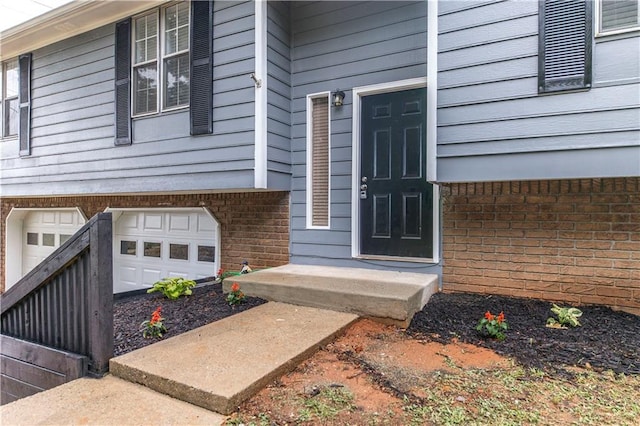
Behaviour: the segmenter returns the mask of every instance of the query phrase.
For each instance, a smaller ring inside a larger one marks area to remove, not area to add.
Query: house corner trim
[[[267,177],[267,79],[267,0],[255,0],[255,77],[261,81],[261,84],[256,84],[255,93],[255,126],[254,185],[256,189],[267,189]]]

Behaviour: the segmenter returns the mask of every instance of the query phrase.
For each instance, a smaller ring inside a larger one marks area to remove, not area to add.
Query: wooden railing
[[[99,376],[107,371],[109,359],[113,356],[113,313],[112,226],[111,213],[100,213],[95,216],[65,243],[12,287],[0,296],[0,331],[3,336],[10,336],[13,347],[21,341],[25,341],[24,354],[30,354],[31,360],[16,360],[20,365],[33,362],[33,358],[47,358],[46,351],[33,355],[37,348],[46,347],[68,353],[75,363],[73,368],[77,371],[77,355],[86,357],[88,373]],[[3,366],[7,356],[3,351]],[[19,349],[12,353],[21,353]],[[2,375],[4,381],[6,371]]]

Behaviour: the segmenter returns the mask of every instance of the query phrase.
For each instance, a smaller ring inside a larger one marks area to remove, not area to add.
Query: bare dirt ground
[[[230,425],[464,425],[581,424],[637,425],[640,417],[640,317],[600,307],[582,307],[581,327],[564,330],[545,328],[546,319],[551,315],[549,302],[481,295],[435,294],[406,331],[365,319],[357,321],[339,338],[324,347],[290,373],[282,376],[240,407],[226,422]],[[262,303],[261,299],[252,299],[234,310],[229,307],[217,284],[196,290],[193,296],[172,302],[153,294],[116,302],[116,351],[123,353],[154,341],[139,338],[138,325],[161,303],[169,332],[168,337]],[[506,340],[500,342],[479,336],[474,326],[487,310],[496,314],[503,311],[509,324]]]
[[[379,425],[457,425],[587,424],[636,425],[640,416],[640,317],[600,307],[583,307],[582,327],[565,330],[549,329],[544,326],[550,314],[548,302],[476,295],[437,294],[414,320],[407,331],[363,319],[351,326],[342,337],[323,348],[292,372],[283,376],[244,404],[226,422],[231,425]],[[474,327],[487,309],[497,313],[503,310],[511,326],[504,342],[479,337]]]

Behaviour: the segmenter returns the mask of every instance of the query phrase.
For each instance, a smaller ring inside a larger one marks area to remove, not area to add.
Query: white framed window
[[[17,136],[19,124],[19,101],[18,97],[19,89],[19,79],[18,60],[16,58],[0,64],[0,88],[2,119],[2,128],[1,133],[3,137],[10,137]]]
[[[189,67],[189,44],[190,8],[188,2],[178,2],[146,13],[133,18],[132,94],[132,116],[139,116],[186,107],[189,105],[190,72]]]
[[[640,0],[596,0],[597,14],[597,35],[603,35],[621,33],[640,30]]]
[[[307,154],[306,161],[307,165],[306,182],[307,195],[306,205],[307,229],[330,229],[330,206],[331,150],[330,137],[331,133],[330,126],[330,91],[307,95],[307,109],[306,150]]]

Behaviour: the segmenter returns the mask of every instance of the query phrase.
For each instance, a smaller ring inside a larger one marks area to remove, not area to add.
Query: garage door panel
[[[117,220],[118,228],[125,230],[134,231],[138,229],[138,215],[124,214]]]
[[[215,224],[210,218],[203,214],[199,214],[197,220],[197,232],[215,232]]]
[[[172,271],[170,270],[167,275],[167,277],[180,277],[186,279],[188,278],[188,273],[187,273],[183,271]]]
[[[52,212],[42,212],[41,217],[42,224],[49,225],[55,225],[56,223],[56,213]]]
[[[188,233],[190,230],[190,215],[178,215],[174,214],[169,216],[169,231],[172,232],[180,232],[180,231]]]
[[[163,231],[163,214],[145,214],[143,221],[144,225],[143,230],[146,231]]]
[[[63,225],[74,225],[75,223],[74,219],[75,213],[73,212],[60,212],[59,217],[59,223]]]
[[[136,273],[138,269],[134,266],[128,266],[124,265],[118,268],[118,275],[120,280],[133,284],[137,282],[138,278]]]
[[[145,286],[153,286],[154,283],[164,278],[162,275],[162,270],[158,269],[144,268],[143,271],[143,280],[142,284]]]

